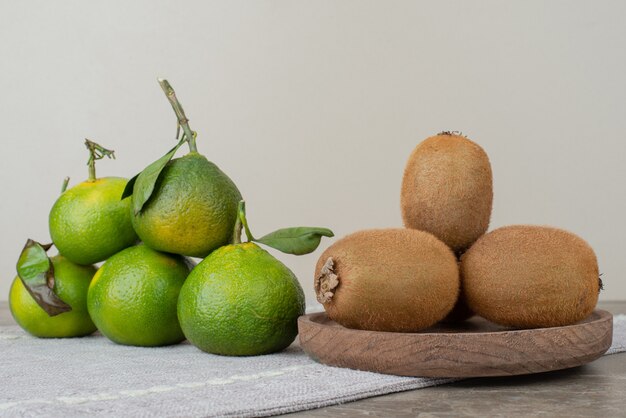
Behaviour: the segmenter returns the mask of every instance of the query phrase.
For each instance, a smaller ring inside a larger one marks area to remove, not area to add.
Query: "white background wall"
[[[429,1],[232,1],[210,2],[158,1],[1,1],[0,6],[0,113],[2,212],[0,228],[0,300],[7,297],[16,259],[27,237],[48,241],[47,216],[66,174],[75,183],[86,178],[84,136],[116,150],[118,159],[98,164],[99,175],[131,176],[174,145],[175,118],[157,83],[156,76],[166,76],[175,87],[198,135],[198,148],[233,178],[246,198],[252,229],[259,235],[280,227],[303,224],[329,226],[340,236],[362,228],[400,226],[399,189],[405,159],[421,139],[442,130],[460,130],[483,146],[493,162],[495,197],[491,228],[513,223],[551,224],[568,229],[587,239],[596,250],[605,283],[604,300],[626,299],[624,272],[626,148],[624,121],[626,114],[626,2],[616,1]],[[332,241],[325,241],[316,253],[302,257],[278,256],[297,273],[312,304],[312,274],[318,255]]]

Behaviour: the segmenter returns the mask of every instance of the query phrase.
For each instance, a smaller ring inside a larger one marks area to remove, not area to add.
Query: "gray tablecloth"
[[[312,361],[296,345],[274,355],[240,358],[216,356],[204,353],[187,343],[163,348],[140,348],[117,345],[98,335],[75,339],[39,339],[31,337],[15,326],[0,327],[0,416],[24,416],[68,417],[79,416],[144,417],[264,416],[315,408],[388,393],[448,383],[454,379],[406,378],[323,366]],[[626,315],[615,316],[613,345],[607,354],[626,351]]]

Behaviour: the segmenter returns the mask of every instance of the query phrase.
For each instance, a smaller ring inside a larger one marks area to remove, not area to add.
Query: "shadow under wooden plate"
[[[312,359],[327,365],[404,376],[439,377],[467,377],[504,376],[536,373],[575,367],[595,360],[608,350],[612,341],[613,322],[611,313],[596,309],[588,318],[574,325],[559,327],[518,330],[501,327],[476,316],[463,324],[454,326],[438,325],[418,333],[397,333],[348,329],[330,320],[323,312],[303,316],[298,319],[300,346]]]

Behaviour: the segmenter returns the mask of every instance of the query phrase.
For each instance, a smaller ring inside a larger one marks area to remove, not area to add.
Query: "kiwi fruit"
[[[413,332],[429,327],[444,318],[451,310],[456,302],[459,291],[459,271],[455,256],[447,246],[430,233],[417,230],[399,229],[375,229],[356,232],[341,239],[324,251],[317,263],[315,274],[315,289],[318,301],[323,304],[329,318],[346,327],[365,330],[404,332]]]
[[[583,239],[569,232],[556,228],[540,226],[516,225],[497,229],[483,236],[461,257],[461,269],[466,300],[470,308],[479,315],[495,323],[516,328],[528,328],[562,326],[576,323],[589,315],[596,305],[600,288],[597,259],[593,250]]]
[[[469,139],[459,134],[451,132],[442,132],[423,141],[413,150],[406,165],[402,181],[401,196],[401,211],[405,227],[430,232],[445,243],[458,254],[468,248],[487,230],[491,215],[493,195],[492,172],[488,156],[481,147]]]

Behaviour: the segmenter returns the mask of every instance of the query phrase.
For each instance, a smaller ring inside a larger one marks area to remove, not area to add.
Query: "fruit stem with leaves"
[[[186,116],[182,106],[178,100],[175,91],[167,80],[159,78],[158,81],[172,107],[177,117],[177,140],[179,137],[179,131],[182,126],[184,134],[183,134],[186,139],[189,146],[190,152],[197,152],[196,139],[196,133],[190,129],[188,122],[190,121]]]
[[[238,244],[242,243],[241,239],[242,235],[242,229],[245,229],[246,234],[248,241],[254,241],[255,239],[252,234],[249,228],[246,216],[245,209],[245,201],[241,200],[238,205],[236,222],[234,227],[232,243],[234,244]]]
[[[237,211],[237,217],[233,232],[232,245],[241,244],[242,230],[244,228],[249,242],[254,242],[266,245],[287,254],[301,255],[311,253],[318,247],[322,237],[333,237],[334,235],[330,229],[317,227],[301,227],[283,228],[268,234],[258,239],[253,236],[249,228],[245,211],[245,201],[240,200]]]
[[[111,159],[115,159],[114,151],[107,149],[96,143],[85,138],[85,145],[88,150],[90,155],[87,163],[89,171],[89,180],[92,181],[96,180],[95,161],[99,160],[105,157],[107,157]]]

